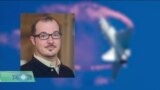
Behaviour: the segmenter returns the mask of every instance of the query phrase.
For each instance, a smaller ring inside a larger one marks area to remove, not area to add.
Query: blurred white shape
[[[123,59],[121,60],[127,60],[131,54],[131,51],[128,49],[123,52],[125,53],[123,53],[121,58]]]
[[[116,59],[115,51],[113,47],[109,50],[109,51],[102,55],[102,60],[112,62],[114,62]]]
[[[101,17],[99,20],[99,21],[101,28],[102,31],[105,35],[108,40],[111,47],[111,49],[107,52],[102,55],[102,59],[103,61],[114,62],[113,72],[112,76],[114,80],[115,79],[119,70],[122,66],[125,67],[127,66],[127,61],[130,55],[131,55],[131,51],[128,48],[128,42],[131,35],[131,30],[124,30],[120,32],[119,32],[111,25],[109,23],[104,17]]]
[[[21,61],[20,59],[20,64],[21,66],[27,63],[27,61],[22,59]]]

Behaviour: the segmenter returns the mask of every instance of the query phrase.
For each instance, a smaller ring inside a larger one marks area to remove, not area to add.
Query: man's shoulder
[[[67,70],[72,71],[69,67],[63,64],[61,64],[60,68],[63,69]]]
[[[67,73],[70,77],[74,77],[74,73],[72,69],[67,66],[63,64],[61,64],[60,68],[60,72]]]
[[[30,60],[29,62],[21,66],[21,70],[30,70],[34,67],[34,63],[33,60]]]

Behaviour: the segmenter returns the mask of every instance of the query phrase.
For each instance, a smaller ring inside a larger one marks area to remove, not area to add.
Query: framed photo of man
[[[47,14],[34,14],[26,13],[21,15],[21,64],[21,70],[26,71],[32,71],[35,77],[74,77],[74,28],[74,14],[64,14],[66,13],[59,14],[55,13]]]

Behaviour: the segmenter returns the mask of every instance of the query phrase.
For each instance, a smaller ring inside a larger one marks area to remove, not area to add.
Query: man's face
[[[61,45],[61,40],[60,38],[56,39],[52,38],[52,36],[49,36],[49,38],[44,40],[42,40],[38,37],[35,37],[31,36],[31,40],[32,44],[35,46],[35,52],[36,54],[46,58],[51,58],[58,55],[56,54],[59,52]],[[59,27],[56,21],[52,20],[54,21],[39,21],[36,25],[36,30],[35,35],[37,35],[43,32],[43,33],[52,34],[55,32],[59,32]]]

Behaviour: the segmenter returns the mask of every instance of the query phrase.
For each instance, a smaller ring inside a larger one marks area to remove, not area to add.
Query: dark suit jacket
[[[35,77],[74,77],[74,74],[72,70],[68,67],[62,64],[60,65],[59,74],[57,74],[57,73],[54,68],[53,68],[48,67],[35,58],[33,57],[31,61],[30,61],[26,64],[22,66],[21,65],[21,70],[24,71],[32,71]],[[52,69],[53,71],[50,70]]]

